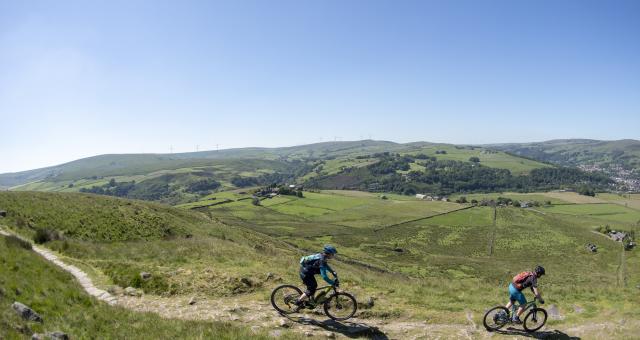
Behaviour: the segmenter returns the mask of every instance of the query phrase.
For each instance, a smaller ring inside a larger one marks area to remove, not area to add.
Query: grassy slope
[[[638,214],[635,210],[616,211],[615,215],[589,215],[590,205],[572,205],[585,213],[577,217],[554,211],[566,205],[543,209],[544,214],[530,210],[511,208],[499,209],[495,233],[492,226],[493,209],[484,207],[472,208],[414,222],[406,223],[376,231],[378,223],[372,216],[380,216],[400,222],[408,220],[402,209],[397,209],[403,201],[384,201],[372,194],[333,191],[323,194],[313,194],[307,199],[282,199],[258,208],[242,202],[210,208],[211,213],[218,217],[274,236],[308,249],[315,249],[327,242],[335,243],[345,257],[364,261],[371,264],[408,275],[412,284],[407,285],[395,280],[384,281],[386,288],[376,293],[388,303],[391,311],[401,308],[406,313],[434,318],[434,311],[458,317],[464,309],[480,312],[484,307],[504,300],[504,291],[509,279],[519,271],[541,263],[549,268],[549,275],[542,280],[542,289],[547,299],[558,306],[571,322],[585,318],[598,318],[598,313],[632,316],[638,313],[632,306],[639,301],[632,288],[640,282],[637,269],[628,269],[625,274],[627,287],[618,283],[618,270],[621,249],[620,245],[592,232],[592,228],[606,222],[617,228],[640,230],[631,222]],[[413,201],[424,206],[423,216],[437,212],[442,202]],[[583,246],[588,243],[597,243],[600,251],[595,255],[587,252]],[[627,264],[638,263],[637,252],[626,252]],[[589,312],[580,314],[574,312],[573,305],[584,307]],[[487,254],[494,234],[492,255]],[[337,208],[329,202],[336,198]],[[370,289],[371,282],[361,283]],[[622,217],[607,220],[607,216]],[[404,249],[402,253],[396,252],[396,248]]]
[[[478,156],[484,165],[509,169],[515,173],[525,173],[535,168],[544,167],[548,165],[501,153],[488,153],[481,148],[459,148],[446,144],[417,143],[401,144],[389,142],[369,140],[365,141],[321,143],[283,148],[255,148],[176,154],[132,154],[95,156],[52,167],[10,174],[0,174],[0,186],[12,187],[16,190],[75,191],[82,187],[102,184],[101,180],[87,180],[91,177],[114,177],[119,181],[126,181],[136,177],[137,182],[157,176],[164,171],[178,172],[182,169],[213,167],[221,174],[212,176],[217,180],[228,181],[232,174],[254,175],[262,171],[282,171],[288,167],[282,160],[318,159],[323,161],[321,174],[338,173],[342,167],[369,165],[373,160],[358,160],[356,156],[381,152],[424,153],[434,154],[436,150],[447,150],[447,155],[437,155],[442,159],[450,159],[466,161],[472,156]],[[311,172],[303,180],[314,177],[316,172]],[[71,183],[75,184],[73,188],[67,187]]]
[[[33,228],[27,227],[41,228],[54,227],[69,237],[86,240],[109,241],[145,239],[155,239],[167,237],[185,237],[189,226],[201,222],[197,217],[180,211],[176,211],[159,204],[86,194],[78,194],[60,193],[56,194],[35,192],[0,192],[0,207],[8,211],[8,218],[11,223],[24,227],[24,231],[28,233],[33,232]]]
[[[218,322],[190,322],[164,319],[154,314],[133,312],[117,307],[111,307],[86,295],[71,275],[52,265],[32,251],[5,244],[4,236],[0,236],[0,286],[2,290],[0,297],[0,338],[16,339],[29,338],[33,332],[43,332],[61,331],[66,333],[73,339],[89,338],[118,339],[151,339],[170,338],[193,339],[238,339],[247,338],[268,339],[265,334],[254,334],[246,328]],[[10,308],[13,301],[19,301],[31,307],[43,317],[44,324],[24,321]]]
[[[274,283],[264,279],[268,271],[274,273],[285,281],[297,283],[297,261],[302,253],[286,243],[310,252],[329,242],[336,244],[341,254],[334,266],[341,275],[344,288],[362,298],[373,296],[378,298],[375,308],[361,311],[363,317],[406,318],[448,323],[466,323],[466,311],[471,311],[477,320],[488,306],[504,302],[507,281],[517,272],[542,262],[550,273],[541,282],[541,288],[550,304],[556,304],[566,319],[551,323],[566,325],[603,319],[638,318],[636,284],[640,283],[640,272],[631,266],[638,263],[638,251],[626,252],[626,272],[619,273],[620,245],[592,232],[593,226],[601,225],[601,219],[587,215],[575,216],[547,211],[543,214],[535,211],[512,208],[499,209],[497,229],[492,228],[493,209],[478,207],[411,222],[418,215],[425,217],[464,206],[451,203],[415,201],[408,198],[383,200],[369,193],[333,192],[307,193],[310,197],[302,199],[285,197],[258,207],[243,201],[208,208],[203,215],[167,208],[171,214],[186,214],[202,221],[186,226],[193,238],[155,239],[143,241],[96,242],[70,239],[66,250],[55,243],[49,244],[66,256],[105,274],[116,283],[144,270],[151,272],[157,280],[142,288],[148,293],[163,295],[181,295],[200,294],[208,298],[231,295],[266,301]],[[379,229],[381,223],[371,218],[373,213],[395,223],[408,222]],[[600,249],[596,255],[584,250],[585,243],[596,243]],[[639,228],[622,221],[610,221],[613,228]],[[387,270],[383,273],[355,264],[352,260]],[[242,284],[242,277],[256,282],[252,287]],[[493,254],[488,254],[489,244],[493,234]],[[586,309],[583,313],[575,312],[574,305]],[[402,210],[403,205],[410,205],[412,209]]]
[[[562,164],[569,165],[603,163],[624,161],[637,167],[640,163],[640,141],[627,139],[628,140],[607,141],[589,140],[580,139],[576,140],[558,140],[536,143],[508,144],[496,145],[494,147],[506,151],[546,161],[550,161]],[[624,154],[618,155],[619,151],[624,151]]]
[[[423,147],[415,151],[410,152],[410,154],[416,154],[423,153],[441,160],[445,160],[468,161],[470,157],[478,157],[480,160],[480,164],[490,167],[507,169],[516,175],[525,174],[536,168],[550,167],[550,165],[511,155],[500,152],[491,151],[482,147],[464,148],[446,144],[440,144],[436,145],[431,145]],[[446,154],[435,154],[436,151],[446,151]]]

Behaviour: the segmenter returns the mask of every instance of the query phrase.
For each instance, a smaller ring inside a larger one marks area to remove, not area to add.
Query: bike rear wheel
[[[329,297],[324,303],[324,311],[327,316],[334,320],[339,321],[346,320],[352,317],[356,313],[357,309],[357,302],[354,296],[350,294],[343,292],[338,292]]]
[[[289,314],[293,313],[297,311],[297,306],[295,303],[299,298],[302,294],[302,291],[298,287],[291,285],[281,285],[274,289],[271,295],[271,304],[279,313],[284,314]]]
[[[494,331],[498,330],[508,323],[509,323],[509,311],[506,307],[498,306],[491,309],[486,312],[483,319],[483,323],[485,327],[488,331]]]
[[[529,332],[533,332],[538,330],[544,326],[546,322],[547,318],[547,313],[545,309],[539,308],[534,308],[528,312],[524,319],[523,324],[524,329]]]

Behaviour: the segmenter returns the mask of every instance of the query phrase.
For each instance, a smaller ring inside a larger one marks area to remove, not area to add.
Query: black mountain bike
[[[508,324],[512,323],[512,315],[517,311],[517,307],[514,303],[511,313],[505,306],[497,306],[487,311],[484,316],[483,323],[485,327],[488,331],[496,331]],[[537,307],[536,303],[537,297],[534,300],[523,305],[525,316],[523,320],[523,327],[528,332],[533,332],[538,330],[543,327],[547,320],[547,312],[545,309]]]
[[[338,291],[335,286],[325,286],[319,288],[315,298],[307,300],[302,308],[313,309],[323,304],[324,313],[330,318],[337,321],[347,320],[355,314],[357,310],[357,303],[355,297],[348,293]],[[291,285],[282,285],[275,288],[271,295],[271,304],[278,312],[285,315],[295,313],[301,308],[295,304],[299,297],[303,294],[302,290],[295,286]]]

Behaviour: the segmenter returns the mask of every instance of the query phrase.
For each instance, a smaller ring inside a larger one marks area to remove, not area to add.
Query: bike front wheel
[[[483,323],[485,327],[488,331],[494,331],[498,330],[508,323],[509,323],[509,311],[506,307],[498,306],[491,309],[486,312],[483,319]]]
[[[289,314],[293,313],[297,311],[297,306],[295,303],[299,298],[302,294],[302,291],[298,287],[291,285],[281,285],[274,289],[271,295],[271,304],[279,313],[284,314]]]
[[[354,296],[348,293],[342,292],[338,292],[329,297],[324,303],[324,311],[327,316],[334,320],[339,321],[346,320],[352,317],[356,313],[357,309],[357,302]]]
[[[543,327],[546,322],[547,318],[547,313],[545,309],[539,308],[534,308],[529,312],[528,312],[524,319],[523,324],[524,329],[529,332],[533,332],[538,330]]]

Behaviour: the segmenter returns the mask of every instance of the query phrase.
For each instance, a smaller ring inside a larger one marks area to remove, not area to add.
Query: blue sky
[[[228,1],[0,1],[0,173],[30,169],[104,153],[169,152],[171,145],[174,152],[249,146],[287,146],[321,141],[369,138],[401,142],[422,141],[466,143],[521,142],[575,137],[601,139],[640,138],[640,1]]]

